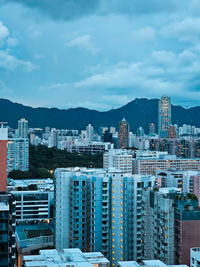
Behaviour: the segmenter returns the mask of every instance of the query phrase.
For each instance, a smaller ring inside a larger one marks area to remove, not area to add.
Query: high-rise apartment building
[[[119,124],[118,141],[118,148],[125,148],[129,147],[129,133],[130,129],[129,124],[125,119],[124,117],[123,119]]]
[[[118,260],[142,260],[142,254],[141,234],[142,228],[142,189],[155,186],[155,177],[151,176],[145,176],[126,174],[118,170],[112,169],[113,170],[97,169],[75,168],[73,169],[67,168],[65,169],[56,169],[55,174],[55,202],[56,206],[55,219],[55,233],[56,237],[55,241],[57,250],[72,247],[79,248],[84,251],[101,251],[111,262],[112,266],[117,266]]]
[[[103,160],[103,167],[106,168],[114,168],[120,170],[124,173],[132,173],[132,157],[133,157],[131,153],[128,152],[130,151],[123,149],[110,149],[109,151],[104,153]]]
[[[176,188],[162,188],[158,190],[143,190],[143,236],[142,240],[143,246],[143,255],[144,259],[158,259],[167,264],[173,265],[174,264],[183,264],[190,265],[190,248],[200,245],[200,210],[198,207],[198,199],[193,195],[180,193],[180,190]]]
[[[140,126],[137,130],[137,136],[139,137],[143,137],[144,135],[144,129],[141,127]]]
[[[23,118],[19,120],[18,123],[18,134],[19,138],[28,138],[28,121],[25,119]]]
[[[170,125],[169,129],[168,130],[168,138],[176,139],[177,135],[176,128],[174,125]]]
[[[149,135],[154,135],[155,133],[155,124],[154,123],[150,123],[149,126]]]
[[[89,141],[91,141],[93,137],[94,129],[92,125],[90,124],[88,124],[87,128],[86,126],[87,137]]]
[[[4,123],[0,123],[1,124],[0,133],[0,191],[2,191],[6,192],[7,190],[7,151],[8,133],[8,129],[6,128],[4,128]]]
[[[13,197],[5,192],[0,192],[0,266],[5,267],[14,267],[15,265],[15,201]]]
[[[160,102],[159,100],[158,121],[158,133],[160,137],[167,138],[168,136],[168,130],[171,124],[171,101],[170,97],[166,96],[162,96]]]
[[[8,142],[7,164],[7,173],[8,173],[13,170],[29,171],[29,139],[25,138],[10,138]]]
[[[57,129],[53,128],[52,127],[48,140],[48,146],[49,148],[53,147],[57,147],[58,146],[59,136],[59,131]]]
[[[164,171],[158,172],[158,175],[156,175],[156,181],[157,187],[174,187],[179,189],[184,193],[191,193],[195,195],[198,199],[200,204],[200,172],[187,170],[183,171],[171,170],[167,170],[169,171]]]

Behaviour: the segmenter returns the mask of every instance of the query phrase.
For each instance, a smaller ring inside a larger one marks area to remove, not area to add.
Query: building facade
[[[5,267],[14,267],[15,265],[15,201],[13,197],[5,192],[0,192],[0,266]]]
[[[106,168],[113,168],[118,169],[125,173],[132,173],[132,155],[128,150],[116,149],[112,149],[105,153],[104,152],[103,161],[103,167]]]
[[[64,248],[75,247],[85,251],[101,251],[110,261],[112,266],[116,266],[119,260],[142,260],[141,238],[142,188],[147,187],[153,187],[155,183],[155,177],[125,174],[119,170],[89,169],[77,168],[69,169],[56,169],[55,174],[56,187],[55,190],[55,204],[56,202],[55,222],[56,248],[60,250]]]
[[[29,139],[25,138],[11,138],[13,139],[9,139],[8,143],[7,162],[7,173],[11,172],[13,170],[29,171]]]
[[[129,133],[130,129],[129,124],[125,119],[125,117],[119,124],[118,141],[118,148],[128,148],[129,146]]]
[[[7,190],[7,152],[8,134],[8,129],[6,128],[4,128],[4,123],[1,123],[0,134],[0,191],[2,191],[6,192]]]
[[[159,100],[158,117],[158,133],[160,137],[168,138],[168,130],[171,124],[171,101],[170,97],[166,96],[162,96],[160,102]]]
[[[162,171],[166,171],[170,169],[179,171],[190,170],[196,171],[200,171],[200,159],[185,159],[177,158],[172,156],[172,157],[160,159],[147,159],[133,159],[133,173],[137,174],[154,175],[159,171],[162,172]]]
[[[143,232],[142,236],[143,250],[143,255],[144,259],[158,259],[167,264],[173,265],[174,264],[185,264],[189,266],[190,262],[190,248],[200,244],[200,210],[198,207],[198,199],[193,195],[180,193],[180,190],[176,188],[162,188],[158,190],[144,190],[143,199]]]
[[[23,118],[19,120],[18,123],[18,137],[21,138],[28,138],[28,121],[25,119]]]

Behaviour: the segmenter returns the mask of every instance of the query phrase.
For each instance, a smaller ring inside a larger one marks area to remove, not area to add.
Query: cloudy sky
[[[137,97],[158,98],[163,94],[171,95],[173,104],[182,105],[186,107],[200,105],[200,0],[194,0],[59,0],[0,0],[0,97],[5,98],[28,105],[65,108],[81,106],[101,110],[106,110],[118,107],[129,102]]]

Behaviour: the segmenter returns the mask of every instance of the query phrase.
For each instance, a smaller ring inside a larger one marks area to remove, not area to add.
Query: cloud
[[[97,92],[101,89],[106,98],[111,102],[112,102],[113,97],[109,98],[111,96],[118,96],[119,101],[124,102],[127,95],[130,99],[136,97],[157,97],[167,93],[180,101],[188,99],[187,101],[194,97],[194,93],[200,90],[199,70],[200,68],[200,51],[194,53],[194,46],[181,52],[176,54],[170,51],[160,50],[156,50],[152,52],[152,57],[143,62],[122,63],[116,64],[96,74],[90,76],[73,84],[74,89],[93,90],[93,92]]]
[[[107,13],[105,14],[112,13],[117,13],[133,15],[150,14],[163,12],[166,13],[171,12],[175,12],[176,9],[182,7],[181,4],[183,4],[184,0],[175,0],[177,1],[169,0],[162,1],[158,0],[150,0],[152,1],[144,0],[128,0],[124,1],[118,0],[112,0],[106,1],[108,0],[102,0],[101,3],[101,13]]]
[[[151,27],[144,27],[133,33],[134,40],[138,41],[139,42],[150,42],[154,41],[155,37],[155,30]]]
[[[157,50],[152,52],[152,56],[156,63],[163,65],[167,65],[170,64],[175,61],[176,57],[176,56],[173,52],[167,51],[163,51]]]
[[[60,89],[65,88],[71,84],[68,83],[57,83],[53,84],[45,85],[39,87],[39,90],[46,91],[44,90]]]
[[[17,45],[18,44],[18,40],[17,39],[13,37],[9,37],[7,40],[7,44],[9,47],[13,47]]]
[[[96,46],[92,43],[91,38],[91,37],[88,33],[87,35],[84,35],[71,40],[66,43],[65,45],[71,47],[76,47],[83,48],[95,54],[96,53],[100,50],[99,49],[95,47]]]
[[[39,38],[37,37],[41,36],[41,32],[39,30],[35,29],[30,29],[29,36],[32,38]]]
[[[171,85],[169,81],[167,81],[159,77],[155,78],[154,67],[149,68],[139,61],[138,63],[134,63],[128,64],[123,67],[118,66],[118,67],[114,66],[112,70],[105,71],[104,73],[100,73],[89,77],[81,81],[74,84],[74,88],[86,88],[97,89],[104,88],[108,91],[117,94],[128,95],[132,91],[140,90],[141,94],[141,90],[145,91],[151,88],[152,92],[159,92],[160,90],[164,92],[167,88],[169,92]]]
[[[34,56],[35,59],[44,59],[46,57],[44,55],[37,53],[35,53]]]
[[[0,20],[0,42],[4,41],[9,35],[9,30],[8,32],[7,26],[6,28]]]
[[[13,2],[17,2],[16,3],[25,5],[31,8],[34,8],[40,11],[44,14],[50,16],[55,19],[67,20],[71,20],[77,18],[78,18],[92,14],[98,8],[100,0],[69,0],[38,0],[7,0],[3,3]]]
[[[26,71],[30,71],[34,70],[38,68],[38,66],[28,61],[26,61],[18,59],[14,56],[9,54],[8,51],[6,51],[0,50],[0,68],[1,68],[9,70],[14,70],[18,68],[21,68]]]
[[[200,18],[191,17],[178,21],[176,21],[168,25],[163,27],[160,32],[161,32],[162,35],[166,37],[171,37],[181,40],[179,41],[196,42],[200,40]]]
[[[133,15],[150,14],[163,12],[168,13],[176,12],[177,9],[181,9],[187,6],[188,0],[164,0],[166,1],[154,0],[149,1],[147,0],[128,0],[124,1],[120,0],[61,0],[24,0],[7,0],[2,3],[14,2],[25,5],[31,8],[34,8],[55,19],[68,20],[76,19],[81,17],[90,15],[95,14],[101,15],[114,14],[126,14]]]

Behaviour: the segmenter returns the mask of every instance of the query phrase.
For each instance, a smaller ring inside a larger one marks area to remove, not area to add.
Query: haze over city
[[[172,97],[174,105],[194,106],[199,104],[199,91],[200,47],[199,42],[200,30],[199,23],[200,2],[196,0],[168,0],[164,1],[154,0],[148,1],[142,0],[110,1],[100,0],[92,1],[70,0],[44,1],[34,0],[0,0],[0,97],[9,99],[16,102],[33,106],[38,106],[67,108],[80,106],[100,110],[105,110],[122,106],[137,97],[160,98],[164,93]]]

